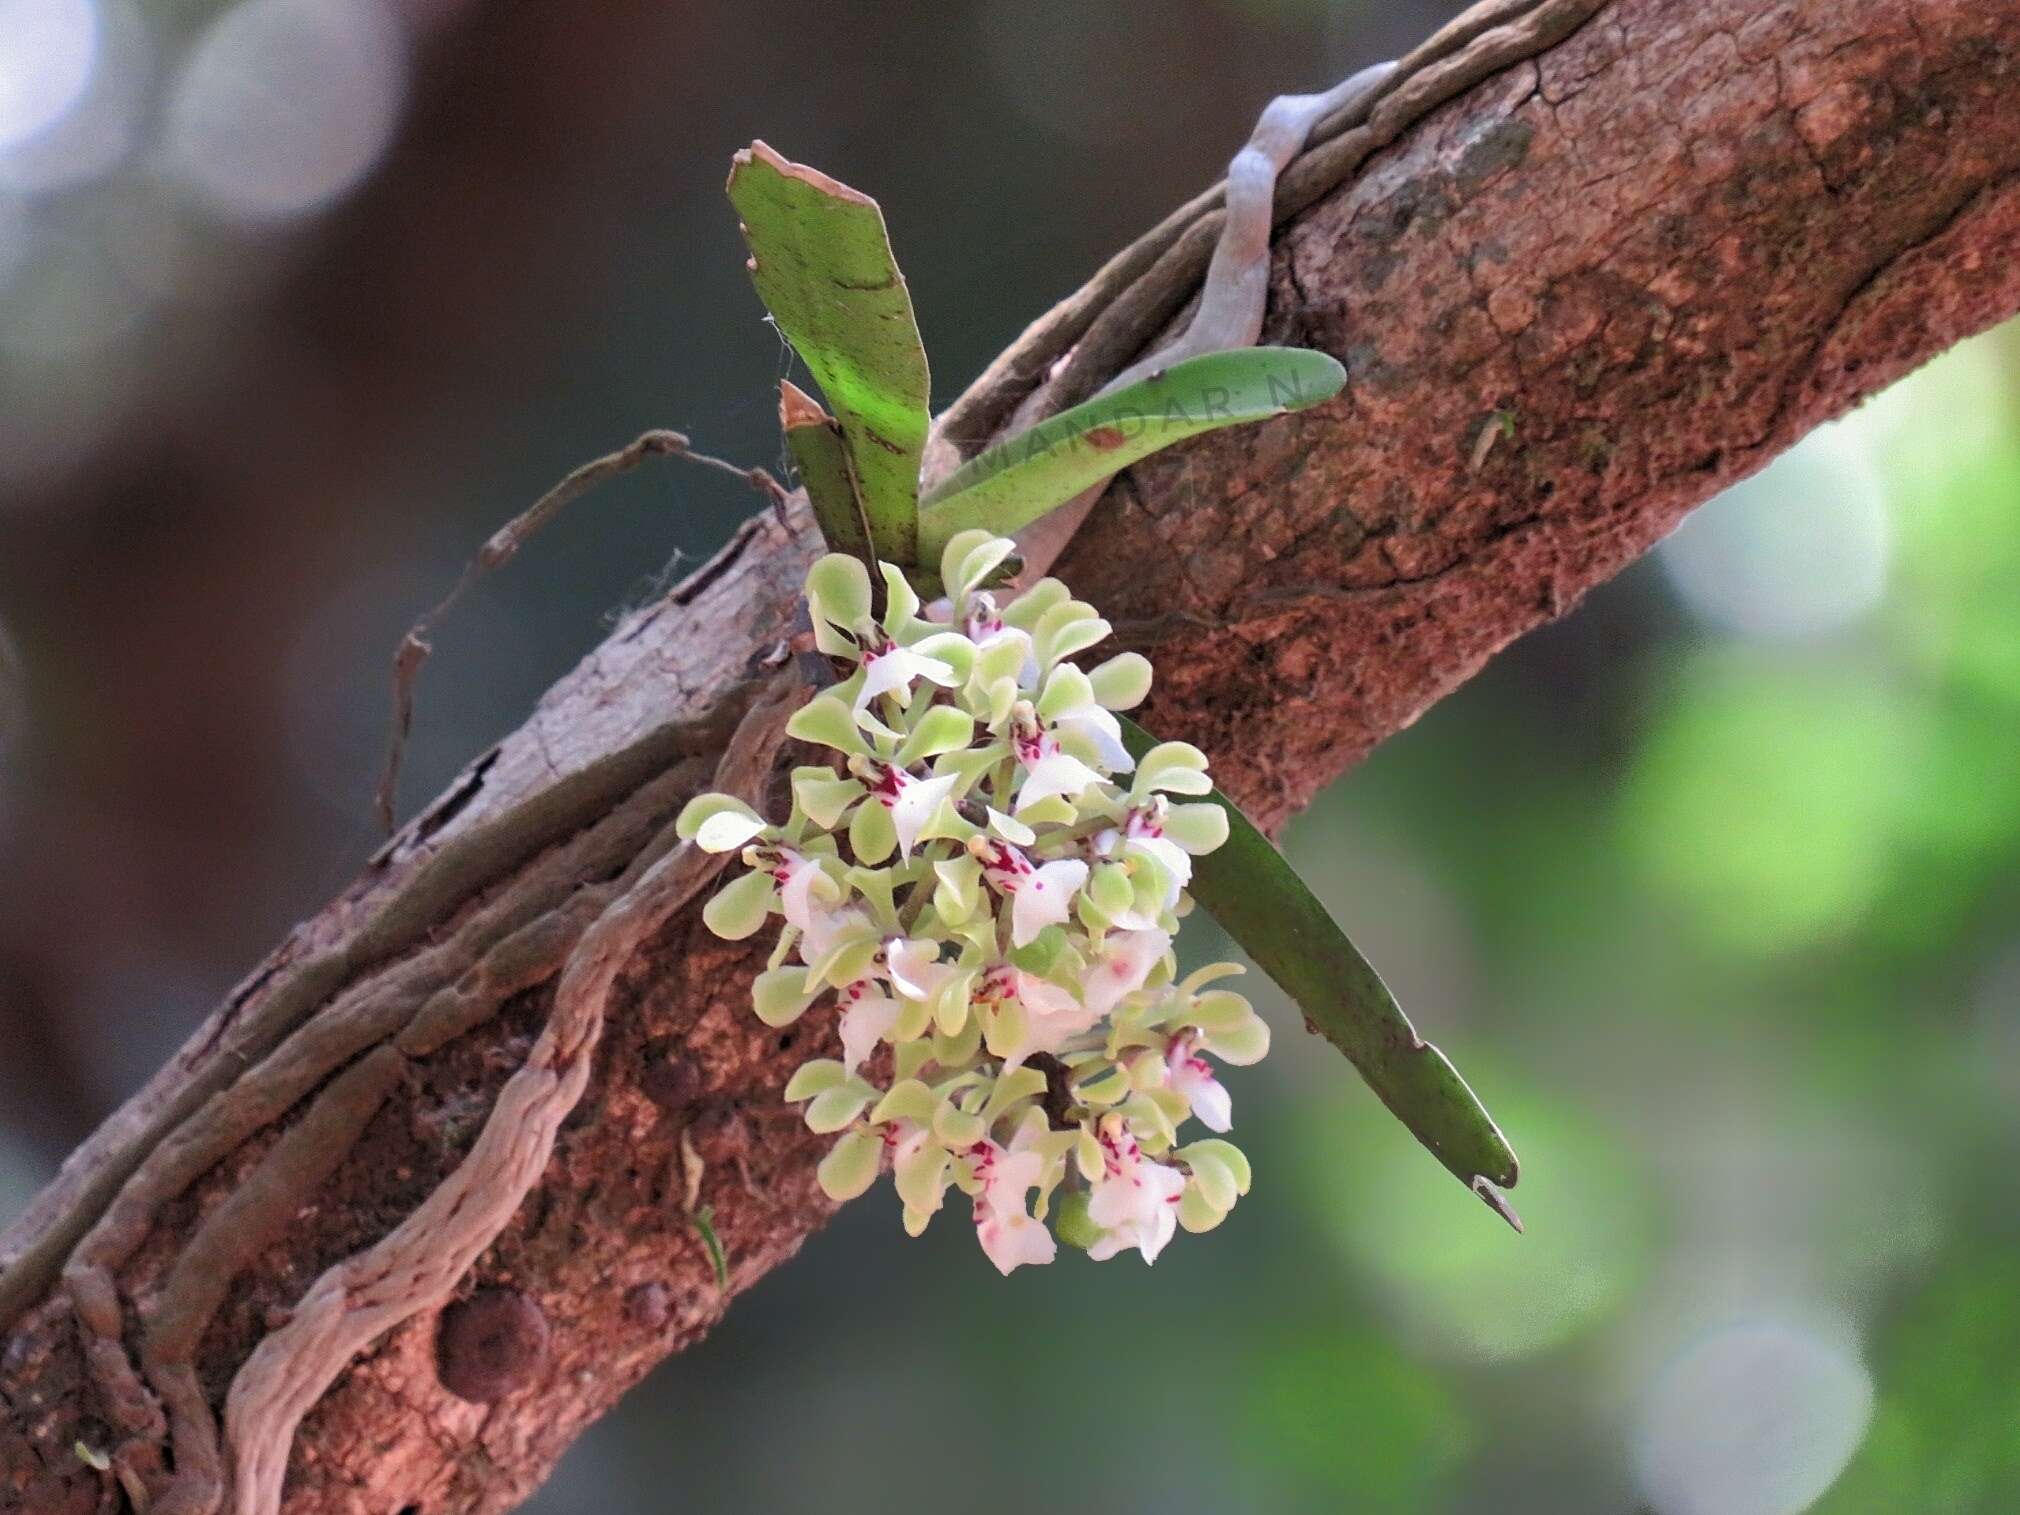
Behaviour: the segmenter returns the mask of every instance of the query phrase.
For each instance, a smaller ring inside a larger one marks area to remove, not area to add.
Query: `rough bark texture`
[[[1615,0],[1565,42],[1443,107],[1279,238],[1269,339],[1324,347],[1350,366],[1350,393],[1323,410],[1181,448],[1124,476],[1058,566],[1162,675],[1145,724],[1205,746],[1225,787],[1271,826],[1526,630],[1563,613],[1707,498],[1860,397],[2020,306],[2020,8],[1963,0]],[[834,1037],[818,1014],[783,1036],[759,1026],[744,1003],[757,952],[713,941],[690,909],[653,937],[619,977],[594,1075],[539,1188],[464,1283],[504,1325],[470,1330],[421,1314],[367,1351],[303,1423],[287,1488],[290,1512],[502,1511],[538,1482],[575,1435],[657,1360],[691,1342],[830,1214],[812,1178],[822,1148],[778,1102],[787,1072]],[[295,933],[160,1075],[75,1156],[41,1202],[0,1241],[0,1508],[55,1512],[117,1508],[118,1493],[72,1452],[110,1439],[111,1412],[86,1377],[76,1319],[49,1272],[171,1109],[265,1051],[249,1029],[311,963],[341,954],[339,984],[397,995],[423,955],[496,907],[609,886],[712,769],[723,716],[780,646],[813,533],[800,515],[754,521],[695,579],[626,623],[371,865],[351,891]],[[215,1408],[239,1365],[323,1269],[381,1237],[451,1172],[543,1024],[559,954],[470,1029],[417,1056],[327,1180],[271,1209],[198,1352],[198,1382]],[[306,1098],[161,1209],[118,1274],[129,1347],[138,1351],[174,1263],[311,1101]],[[725,1293],[684,1208],[686,1134],[731,1268]],[[445,857],[457,862],[417,916],[412,882]]]

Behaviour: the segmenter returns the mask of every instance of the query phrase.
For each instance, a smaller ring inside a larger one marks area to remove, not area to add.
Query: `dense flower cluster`
[[[825,995],[839,1004],[842,1057],[805,1063],[786,1088],[815,1132],[841,1134],[819,1170],[824,1189],[839,1200],[865,1191],[888,1153],[908,1232],[920,1233],[954,1186],[970,1198],[981,1247],[1001,1271],[1054,1258],[1053,1232],[1102,1259],[1132,1248],[1152,1262],[1179,1226],[1199,1232],[1218,1224],[1250,1183],[1247,1159],[1226,1140],[1179,1141],[1188,1119],[1224,1133],[1231,1105],[1208,1057],[1245,1065],[1266,1053],[1269,1032],[1245,999],[1215,984],[1238,968],[1222,963],[1177,980],[1172,950],[1194,858],[1226,840],[1226,815],[1214,804],[1177,800],[1210,792],[1204,755],[1185,743],[1164,743],[1133,761],[1113,712],[1135,706],[1150,688],[1149,662],[1126,652],[1084,672],[1070,660],[1108,635],[1108,623],[1049,578],[1001,606],[985,587],[1013,550],[1010,541],[968,531],[949,544],[941,565],[947,597],[924,609],[901,571],[884,564],[885,612],[875,617],[869,575],[855,558],[830,554],[811,569],[806,591],[819,650],[857,665],[845,682],[817,694],[790,721],[790,734],[838,754],[832,764],[795,769],[789,819],[775,826],[729,795],[701,795],[681,813],[680,834],[712,852],[739,852],[749,869],[710,900],[705,919],[720,936],[743,939],[778,914],[786,925],[753,997],[768,1025],[787,1026]],[[892,1047],[887,1088],[866,1073],[884,1043]]]

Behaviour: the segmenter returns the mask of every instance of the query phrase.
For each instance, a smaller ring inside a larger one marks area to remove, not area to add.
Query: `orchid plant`
[[[812,1130],[835,1137],[818,1177],[837,1201],[864,1193],[887,1164],[913,1235],[959,1190],[968,1199],[981,1248],[1001,1271],[1052,1260],[1061,1238],[1102,1259],[1127,1250],[1153,1261],[1177,1231],[1216,1227],[1251,1183],[1248,1160],[1226,1139],[1233,1105],[1217,1069],[1261,1059],[1270,1033],[1220,962],[1181,976],[1173,940],[1197,897],[1439,1160],[1512,1222],[1499,1190],[1516,1181],[1516,1158],[1456,1070],[1413,1030],[1385,986],[1271,842],[1213,787],[1204,753],[1184,742],[1157,742],[1125,715],[1149,695],[1152,667],[1132,650],[1081,667],[1111,627],[1055,577],[1030,578],[1009,535],[1137,459],[1188,437],[1325,401],[1345,382],[1337,361],[1306,349],[1256,348],[1191,355],[1042,422],[921,486],[929,419],[926,357],[876,202],[757,143],[737,157],[730,181],[759,293],[828,401],[781,382],[781,427],[829,552],[807,574],[806,607],[818,687],[786,729],[820,759],[792,770],[788,814],[777,822],[727,794],[698,796],[677,819],[682,839],[745,864],[705,907],[710,929],[738,940],[781,922],[754,1008],[768,1026],[833,1013],[840,1054],[808,1060],[785,1087]]]
[[[840,1134],[818,1173],[837,1201],[865,1191],[888,1153],[908,1232],[923,1231],[951,1186],[970,1197],[980,1246],[1002,1272],[1055,1256],[1048,1220],[1097,1259],[1133,1249],[1152,1262],[1176,1231],[1216,1227],[1250,1182],[1247,1159],[1224,1139],[1180,1140],[1187,1122],[1226,1133],[1232,1105],[1212,1062],[1253,1063],[1268,1049],[1269,1031],[1247,1000],[1220,985],[1241,968],[1223,962],[1178,978],[1172,952],[1196,858],[1214,852],[1230,834],[1225,811],[1208,801],[1207,759],[1188,743],[1160,743],[1137,761],[1124,746],[1116,713],[1141,703],[1152,682],[1147,659],[1124,651],[1083,672],[1071,659],[1108,636],[1108,622],[1050,578],[1001,605],[985,585],[1015,550],[1013,542],[974,529],[951,539],[939,565],[947,596],[924,608],[899,567],[881,564],[885,609],[873,617],[870,576],[854,556],[827,555],[808,574],[807,597],[819,650],[853,666],[848,677],[798,710],[787,731],[832,758],[792,772],[790,814],[777,826],[729,795],[701,795],[679,817],[679,833],[709,852],[739,852],[748,871],[712,898],[705,920],[720,936],[745,938],[777,915],[784,925],[754,1000],[766,1024],[788,1026],[823,996],[838,1004],[841,1057],[806,1062],[786,1087],[814,1131]]]

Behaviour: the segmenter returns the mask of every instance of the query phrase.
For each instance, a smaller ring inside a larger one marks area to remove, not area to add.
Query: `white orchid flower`
[[[1172,1039],[1166,1055],[1166,1078],[1168,1086],[1187,1100],[1193,1116],[1209,1129],[1221,1134],[1231,1130],[1231,1099],[1227,1090],[1216,1078],[1212,1064],[1195,1050],[1195,1039],[1189,1034],[1182,1034]]]
[[[1088,1216],[1104,1233],[1088,1248],[1090,1258],[1102,1261],[1134,1246],[1147,1263],[1153,1263],[1176,1231],[1178,1204],[1185,1186],[1185,1177],[1176,1168],[1144,1158],[1134,1135],[1118,1115],[1111,1114],[1102,1118],[1097,1135],[1104,1159],[1104,1172],[1091,1186]]]
[[[1028,1212],[1026,1195],[1044,1180],[1044,1159],[1040,1153],[1023,1145],[1024,1135],[1021,1131],[1008,1150],[989,1139],[977,1144],[972,1154],[976,1175],[982,1187],[973,1204],[979,1242],[992,1263],[1006,1276],[1021,1265],[1050,1263],[1056,1256],[1056,1242],[1048,1229]]]
[[[941,660],[899,645],[887,639],[877,648],[864,650],[861,660],[864,677],[854,703],[855,712],[861,716],[876,698],[890,693],[903,703],[910,698],[912,682],[920,677],[943,688],[955,686],[960,681],[953,667]]]

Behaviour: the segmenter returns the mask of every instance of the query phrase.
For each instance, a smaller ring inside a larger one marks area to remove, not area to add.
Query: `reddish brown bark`
[[[1523,632],[1564,612],[1705,500],[1817,424],[1946,346],[2020,308],[2020,11],[1963,0],[1616,0],[1568,40],[1439,110],[1280,238],[1269,337],[1332,350],[1352,372],[1350,394],[1323,410],[1179,449],[1124,476],[1058,567],[1162,673],[1146,724],[1205,746],[1226,788],[1272,825]],[[830,1211],[811,1178],[821,1148],[777,1102],[787,1071],[833,1033],[819,1018],[784,1036],[762,1030],[744,1007],[754,952],[710,940],[690,911],[658,935],[621,977],[595,1076],[539,1189],[467,1284],[512,1292],[523,1348],[496,1404],[459,1400],[439,1381],[437,1319],[418,1316],[363,1357],[302,1426],[287,1508],[303,1512],[503,1510],[541,1478],[577,1432],[658,1359],[694,1340],[728,1305],[682,1205],[681,1135],[691,1137],[737,1292],[793,1252]],[[799,517],[791,529],[756,520],[697,578],[625,624],[326,913],[306,925],[129,1108],[86,1146],[0,1252],[14,1257],[76,1216],[126,1140],[221,1056],[216,1049],[301,961],[344,941],[444,847],[676,717],[706,714],[776,648],[812,538]],[[381,1235],[449,1172],[545,1018],[545,980],[514,993],[497,1017],[421,1060],[345,1161],[238,1278],[200,1353],[203,1388],[220,1403],[232,1371],[321,1269]],[[0,1507],[92,1511],[106,1490],[70,1448],[103,1441],[106,1409],[84,1382],[72,1316],[52,1297],[14,1323],[0,1365]],[[509,876],[542,866],[597,886],[625,867],[708,766],[669,747],[620,785],[596,826],[570,821]],[[120,1277],[135,1345],[149,1302],[199,1221],[254,1167],[274,1137],[257,1136],[164,1211]],[[460,925],[508,886],[496,875],[477,895],[440,902],[438,926]],[[399,967],[404,946],[353,964],[353,980]],[[1481,428],[1512,426],[1480,459]]]

